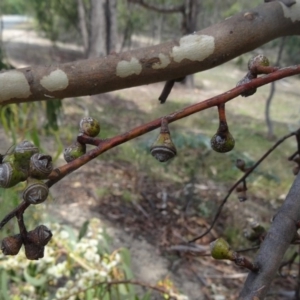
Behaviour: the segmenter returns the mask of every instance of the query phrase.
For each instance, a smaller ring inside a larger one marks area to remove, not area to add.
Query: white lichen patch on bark
[[[281,5],[283,10],[284,16],[284,17],[289,18],[290,18],[292,22],[300,21],[300,0],[296,0],[296,3],[290,7],[288,7],[284,4],[280,2],[279,2]]]
[[[165,54],[160,53],[158,56],[158,57],[160,60],[160,62],[154,63],[152,66],[153,69],[162,69],[166,67],[170,64],[171,61],[169,56],[163,55]]]
[[[22,98],[26,99],[27,98],[31,95],[30,86],[25,76],[22,72],[14,70],[10,71],[8,71],[4,73],[0,74],[0,103],[7,100],[14,98]]]
[[[123,78],[134,74],[138,75],[140,74],[142,70],[142,66],[140,62],[135,58],[131,58],[131,60],[129,61],[121,60],[123,61],[118,62],[116,69],[116,75]]]
[[[48,75],[43,77],[40,81],[40,84],[46,89],[51,92],[57,91],[65,89],[68,85],[69,84],[69,80],[66,73],[60,69],[56,69],[58,70],[53,71]]]
[[[192,61],[202,61],[212,54],[215,48],[215,39],[213,36],[203,35],[192,34],[182,37],[179,42],[179,46],[174,46],[172,50],[171,55],[174,59],[174,61],[180,63],[184,59],[188,59]]]

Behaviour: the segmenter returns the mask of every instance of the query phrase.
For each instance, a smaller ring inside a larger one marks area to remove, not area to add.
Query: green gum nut
[[[19,165],[21,168],[28,169],[31,156],[36,153],[38,153],[38,149],[34,144],[26,140],[17,145],[14,152],[15,160]]]
[[[165,132],[161,132],[163,133],[160,133],[157,139],[153,144],[150,149],[151,155],[156,158],[159,162],[166,162],[176,156],[177,152],[176,148],[172,141],[170,134],[171,133]]]
[[[86,117],[82,119],[81,120],[79,125],[80,127],[80,132],[87,135],[91,137],[96,137],[100,132],[100,125],[98,121],[91,117]]]
[[[9,153],[11,154],[6,154],[3,159],[2,162],[4,163],[8,162],[13,165],[14,165],[16,160],[15,158],[15,154],[13,153]]]
[[[84,144],[82,144],[76,141],[71,146],[67,147],[64,151],[64,158],[66,162],[70,162],[78,158],[86,153],[86,145]]]
[[[26,180],[28,176],[28,173],[19,167],[19,165],[15,164],[11,164],[10,162],[6,162],[1,164],[0,165],[0,187],[4,188],[8,188],[12,187],[21,182]]]
[[[230,248],[229,244],[222,238],[220,238],[214,241],[215,242],[210,243],[211,256],[215,259],[220,259],[218,260],[227,259],[232,260],[234,257],[234,253]]]
[[[267,57],[263,55],[259,54],[261,55],[258,55],[250,59],[248,63],[248,69],[251,70],[252,70],[253,67],[260,66],[269,66],[270,64],[270,63]]]
[[[211,139],[211,146],[214,151],[221,153],[225,153],[230,151],[234,148],[235,144],[235,141],[233,137],[229,131],[228,128],[227,124],[223,122],[221,122],[217,132]]]
[[[238,87],[238,86],[249,83],[253,79],[257,77],[255,77],[249,72],[248,73],[243,79],[238,82],[236,86]],[[248,97],[256,93],[257,89],[255,88],[251,89],[250,89],[242,93],[241,94],[242,97]]]

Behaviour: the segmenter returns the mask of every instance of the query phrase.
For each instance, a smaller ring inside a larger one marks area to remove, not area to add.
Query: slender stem
[[[25,210],[31,205],[24,201],[21,203],[9,213],[6,215],[0,223],[0,230],[5,226],[8,221],[9,221],[19,213],[24,213]]]
[[[219,121],[222,122],[226,123],[226,115],[225,108],[225,104],[222,104],[218,105],[218,111],[219,117]]]

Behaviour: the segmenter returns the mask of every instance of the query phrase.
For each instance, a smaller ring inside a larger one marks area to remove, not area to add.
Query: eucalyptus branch
[[[60,99],[68,97],[77,97],[85,95],[92,95],[131,87],[176,79],[220,65],[242,54],[250,51],[270,41],[283,36],[300,34],[300,0],[296,0],[294,5],[288,7],[280,2],[274,1],[260,5],[246,12],[239,13],[221,22],[199,31],[181,38],[154,46],[143,48],[99,58],[95,58],[62,64],[55,64],[46,67],[42,66],[23,68],[0,73],[0,105],[25,102],[45,100],[53,98]]]
[[[249,82],[238,86],[224,93],[211,98],[193,105],[189,106],[171,114],[164,116],[153,121],[139,126],[127,132],[106,140],[91,137],[84,135],[78,136],[78,140],[83,143],[97,146],[80,157],[64,165],[53,170],[46,184],[49,188],[67,175],[76,170],[101,154],[117,146],[153,130],[160,127],[162,119],[166,119],[170,123],[206,109],[223,104],[233,99],[248,90],[262,86],[271,82],[277,80],[293,75],[300,74],[300,65],[293,66],[276,70],[272,73],[256,78]],[[17,215],[20,211],[24,212],[29,206],[29,203],[23,201],[19,206],[6,215],[0,223],[0,229],[11,219]],[[234,186],[221,205],[215,219],[212,224],[210,229],[201,236],[194,239],[193,241],[200,238],[211,230],[228,198],[235,187],[247,177],[253,170],[250,169]],[[281,142],[280,141],[275,144],[275,149]],[[291,133],[288,137],[291,135],[295,135],[295,133]]]
[[[262,86],[276,80],[289,76],[300,74],[300,65],[297,65],[277,70],[272,73],[262,76],[232,89],[224,93],[190,106],[137,127],[127,132],[105,140],[83,136],[79,137],[79,141],[83,143],[88,143],[97,146],[97,147],[89,151],[84,155],[67,164],[55,169],[49,176],[49,180],[46,184],[50,187],[67,175],[76,170],[96,157],[110,149],[158,128],[160,127],[162,119],[166,119],[169,123],[171,123],[206,109],[223,104],[233,99],[248,90]]]

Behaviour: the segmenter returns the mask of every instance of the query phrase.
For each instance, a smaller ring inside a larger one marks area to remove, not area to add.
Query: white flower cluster
[[[77,236],[70,228],[64,227],[56,223],[46,224],[51,230],[53,234],[52,240],[45,248],[44,258],[37,261],[31,261],[26,258],[23,250],[16,256],[6,256],[0,253],[0,271],[3,270],[14,273],[16,278],[21,278],[23,281],[17,284],[18,289],[13,289],[14,283],[8,282],[7,288],[10,293],[11,298],[19,295],[21,300],[49,299],[49,290],[55,291],[55,299],[67,298],[70,299],[85,299],[85,290],[94,285],[102,281],[108,281],[112,279],[111,272],[121,261],[120,255],[116,252],[110,254],[102,248],[102,243],[107,244],[104,237],[100,222],[96,219],[91,219],[87,231],[84,237],[77,241]],[[40,288],[40,286],[32,284],[29,279],[38,280],[42,277],[46,278],[40,283],[51,288],[39,295]],[[30,278],[23,276],[30,273]],[[70,295],[80,293],[73,297]]]

